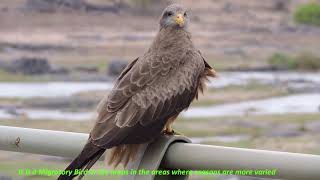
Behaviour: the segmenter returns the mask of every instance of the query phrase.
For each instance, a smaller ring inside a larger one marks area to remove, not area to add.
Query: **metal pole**
[[[234,170],[241,169],[277,169],[277,175],[268,178],[299,179],[317,180],[320,179],[320,156],[314,155],[270,151],[236,148],[213,146],[195,144],[179,143],[178,142],[169,146],[164,157],[163,162],[164,168],[183,169],[189,170],[222,169]],[[0,126],[0,150],[32,153],[68,157],[74,157],[80,152],[88,137],[88,134],[56,131]]]
[[[4,126],[0,126],[0,150],[31,153],[37,154],[57,156],[68,157],[75,157],[82,149],[86,142],[88,138],[88,134],[57,131],[45,130],[25,128]]]
[[[276,169],[276,176],[264,176],[271,178],[281,178],[293,180],[302,180],[300,179],[316,180],[320,180],[320,156],[318,155],[303,154],[283,152],[261,150],[238,148],[203,145],[182,143],[180,144],[177,143],[170,146],[164,158],[164,163],[167,168],[177,168],[191,170],[240,170],[267,169],[271,170]]]

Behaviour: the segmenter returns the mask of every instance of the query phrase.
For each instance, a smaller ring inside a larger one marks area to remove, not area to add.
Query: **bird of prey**
[[[87,143],[81,152],[65,170],[84,169],[82,170],[90,169],[93,165],[102,155],[108,149],[112,149],[109,163],[116,166],[121,162],[125,164],[134,159],[140,144],[149,143],[162,134],[173,134],[172,124],[181,111],[187,109],[192,101],[198,97],[198,93],[203,91],[207,78],[216,76],[215,72],[201,55],[200,51],[195,48],[188,30],[189,20],[190,22],[188,13],[184,7],[178,4],[171,4],[163,12],[160,21],[160,28],[150,48],[145,54],[131,62],[122,72],[117,79],[113,88],[108,97],[101,102],[98,108],[98,115],[97,120],[91,132]],[[67,176],[61,175],[58,180],[71,179],[77,175]]]

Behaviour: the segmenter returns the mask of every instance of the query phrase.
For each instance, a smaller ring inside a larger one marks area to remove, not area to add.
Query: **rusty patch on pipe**
[[[15,145],[18,147],[19,147],[20,139],[20,137],[17,137],[15,141]]]

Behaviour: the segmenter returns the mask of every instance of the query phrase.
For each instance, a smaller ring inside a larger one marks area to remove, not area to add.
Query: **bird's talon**
[[[172,130],[173,134],[176,135],[183,135],[183,134],[177,131]]]
[[[164,135],[174,135],[174,131],[169,131],[165,130],[161,133]]]
[[[169,130],[165,130],[161,133],[164,135],[181,135],[183,134],[174,130],[168,131]]]

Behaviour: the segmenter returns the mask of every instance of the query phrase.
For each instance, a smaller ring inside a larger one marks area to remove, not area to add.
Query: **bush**
[[[295,21],[299,23],[304,24],[320,26],[320,4],[316,3],[308,3],[310,4],[305,4],[300,6],[295,10],[294,17]]]
[[[287,55],[280,53],[275,53],[275,54],[271,56],[268,60],[268,62],[272,67],[273,68],[279,70],[292,70],[296,69],[307,70],[319,70],[320,68],[320,57],[317,57],[312,54],[308,53],[304,53],[299,55],[295,57],[291,57]]]
[[[280,70],[293,69],[297,68],[296,60],[284,54],[280,53],[275,53],[268,59],[268,63],[274,68]]]

